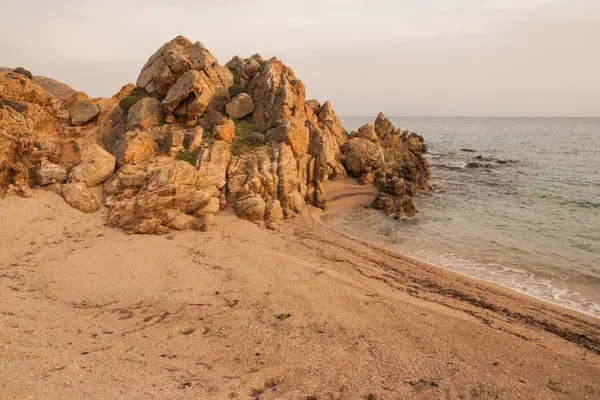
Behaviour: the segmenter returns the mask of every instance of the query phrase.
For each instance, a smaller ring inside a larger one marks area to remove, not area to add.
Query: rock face
[[[99,208],[100,204],[97,196],[88,189],[84,183],[69,183],[62,186],[62,193],[65,200],[70,206],[83,212],[88,213],[96,212]]]
[[[76,126],[83,125],[89,122],[98,116],[100,110],[98,106],[92,102],[85,100],[87,101],[82,101],[75,104],[70,108],[69,112],[71,116],[71,123]]]
[[[145,162],[151,158],[158,150],[158,146],[151,133],[139,130],[125,132],[121,140],[120,140],[114,153],[117,165],[120,166],[127,164],[140,164]]]
[[[253,78],[249,85],[249,93],[255,105],[255,110],[252,116],[252,122],[262,124],[268,129],[274,127],[278,122],[291,117],[297,118],[302,120],[306,119],[305,106],[305,88],[302,82],[297,79],[293,71],[282,63],[279,59],[273,58],[262,67],[262,71]]]
[[[149,129],[159,124],[161,118],[160,103],[156,98],[148,97],[140,100],[130,108],[128,112],[126,130],[135,130],[136,128]]]
[[[227,144],[219,146],[215,145],[204,159],[206,165],[201,164],[200,171],[186,161],[171,162],[164,165],[148,165],[140,166],[128,165],[120,169],[105,186],[107,197],[107,204],[110,208],[108,220],[109,224],[131,233],[167,233],[169,228],[178,230],[189,229],[205,230],[210,228],[214,213],[220,210],[211,205],[219,202],[219,190],[225,183],[225,170],[228,159],[225,152],[219,149],[227,149]]]
[[[4,195],[7,191],[19,194],[24,194],[35,180],[34,168],[44,157],[51,162],[56,163],[60,161],[62,149],[61,137],[62,127],[57,118],[58,108],[56,100],[42,88],[25,76],[11,72],[0,72],[0,196]]]
[[[249,154],[232,158],[227,171],[228,191],[227,201],[234,205],[234,210],[238,216],[258,222],[266,221],[270,225],[274,227],[282,222],[282,217],[292,217],[303,210],[304,204],[304,196],[306,189],[306,184],[302,185],[302,177],[298,169],[298,165],[290,146],[283,143],[262,148]]]
[[[91,99],[86,95],[48,78],[27,76],[10,70],[0,74],[0,188],[24,195],[30,186],[46,185],[62,195],[69,204],[83,212],[95,212],[100,206],[98,197],[87,188],[103,184],[103,200],[107,207],[109,225],[134,233],[165,233],[172,229],[208,230],[220,211],[228,206],[240,217],[277,230],[284,220],[296,216],[307,204],[325,208],[327,203],[326,181],[354,176],[363,184],[375,184],[381,193],[373,206],[398,217],[410,216],[415,212],[411,197],[428,186],[429,168],[423,156],[425,149],[421,136],[397,129],[381,114],[373,125],[367,123],[349,138],[331,104],[306,99],[305,87],[290,68],[276,58],[266,61],[258,54],[248,58],[235,57],[223,67],[200,42],[194,43],[180,36],[161,47],[142,68],[136,86],[126,85],[112,99]]]

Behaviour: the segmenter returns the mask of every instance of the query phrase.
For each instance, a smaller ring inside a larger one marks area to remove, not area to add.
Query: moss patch
[[[140,100],[146,97],[151,97],[144,89],[139,87],[135,87],[130,93],[129,95],[125,97],[119,102],[119,106],[127,111]]]
[[[0,108],[7,107],[9,107],[20,113],[23,113],[27,111],[27,104],[25,103],[20,102],[11,100],[0,100]]]
[[[247,153],[266,144],[266,136],[263,134],[264,128],[261,124],[254,124],[247,120],[246,119],[242,120],[233,119],[235,126],[235,136],[232,145],[231,151],[233,155],[239,155]]]
[[[197,148],[192,151],[188,151],[187,149],[180,150],[177,154],[176,159],[181,160],[185,161],[194,166],[196,165],[196,161],[200,148]]]

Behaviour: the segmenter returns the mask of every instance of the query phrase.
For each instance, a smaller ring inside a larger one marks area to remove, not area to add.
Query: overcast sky
[[[600,0],[254,0],[36,0],[2,1],[2,23],[0,27],[0,66],[24,66],[35,74],[53,77],[93,96],[110,96],[126,83],[135,81],[146,60],[165,42],[180,34],[194,41],[199,40],[224,64],[235,54],[248,57],[257,51],[266,58],[276,56],[288,64],[305,83],[309,98],[330,101],[341,116],[371,116],[380,111],[396,116],[600,116]]]

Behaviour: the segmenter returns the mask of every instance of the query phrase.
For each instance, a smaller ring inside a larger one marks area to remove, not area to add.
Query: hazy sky
[[[146,60],[165,42],[180,34],[194,41],[199,40],[224,64],[235,54],[247,56],[259,51],[266,59],[276,55],[290,66],[305,83],[309,98],[331,100],[338,114],[345,116],[371,116],[380,111],[396,116],[600,116],[600,0],[276,0],[38,0],[0,1],[4,17],[0,29],[0,66],[25,66],[35,74],[53,77],[93,96],[110,96],[126,83],[135,81]]]

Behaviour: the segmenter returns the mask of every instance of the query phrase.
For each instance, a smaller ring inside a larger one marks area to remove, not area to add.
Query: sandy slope
[[[510,291],[417,262],[338,233],[323,224],[321,210],[311,210],[285,225],[281,234],[262,230],[252,224],[224,214],[213,232],[182,232],[167,236],[129,236],[103,225],[103,214],[86,215],[70,208],[55,194],[40,192],[30,199],[10,198],[0,200],[0,399],[249,399],[460,399],[600,399],[600,321],[529,299]],[[367,189],[343,183],[331,187],[332,207],[344,207],[370,195],[347,197]]]

